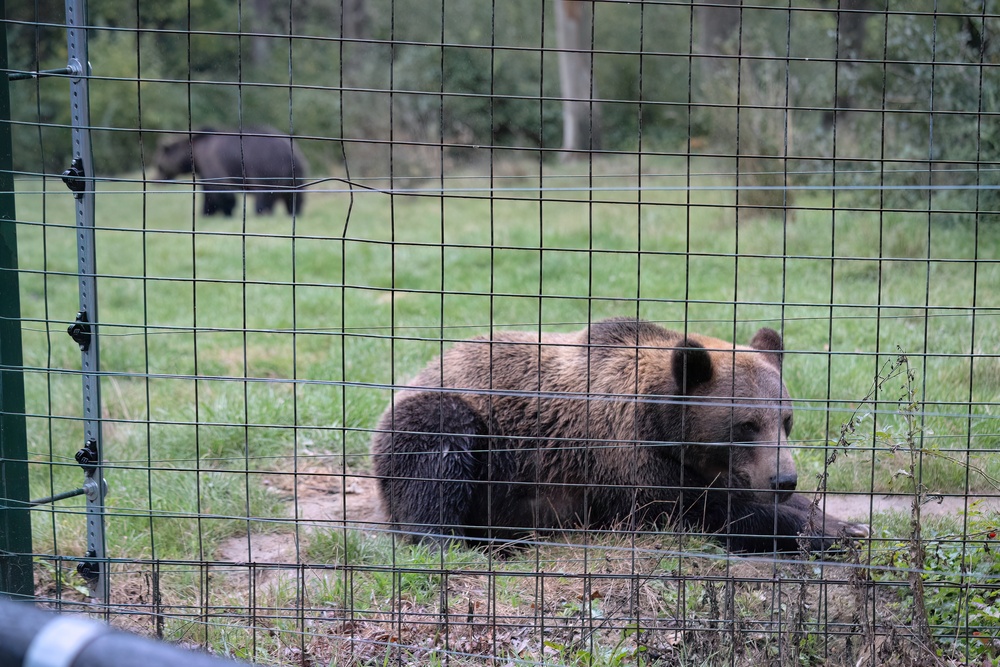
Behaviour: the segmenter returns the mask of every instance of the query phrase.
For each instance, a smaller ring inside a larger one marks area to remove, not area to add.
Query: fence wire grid
[[[342,665],[982,665],[1000,661],[1000,456],[1000,38],[1000,6],[991,0],[609,1],[345,0],[341,2],[40,1],[5,4],[13,208],[4,218],[4,551],[6,586],[46,607],[91,615],[126,630],[261,664]],[[24,405],[12,401],[14,381],[24,383]]]

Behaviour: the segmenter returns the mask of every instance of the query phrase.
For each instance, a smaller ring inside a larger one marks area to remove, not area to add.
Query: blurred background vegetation
[[[572,3],[585,12],[584,43],[594,45],[592,91],[591,146],[606,151],[719,155],[734,159],[742,184],[768,186],[830,184],[830,158],[837,158],[838,185],[860,185],[868,205],[926,209],[927,185],[983,185],[974,199],[966,190],[933,208],[951,213],[999,210],[1000,122],[1000,68],[1000,45],[995,3],[990,0],[800,0],[792,9],[776,0],[762,0],[742,9],[737,0],[724,0],[707,7],[684,3]],[[91,105],[98,176],[134,174],[148,167],[160,131],[267,123],[299,136],[316,173],[329,173],[349,162],[354,176],[439,177],[455,164],[502,159],[508,149],[564,158],[556,2],[366,0],[271,2],[264,0],[164,0],[154,3],[106,0],[90,7]],[[69,163],[69,112],[65,79],[46,79],[13,85],[14,132],[16,169],[28,173],[58,173]],[[7,3],[11,67],[22,70],[61,67],[66,59],[62,0]],[[790,192],[750,192],[742,194],[747,204],[781,204]]]

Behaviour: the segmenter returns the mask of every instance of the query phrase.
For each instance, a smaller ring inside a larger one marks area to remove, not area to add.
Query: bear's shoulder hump
[[[679,334],[648,321],[631,318],[612,318],[593,323],[586,335],[590,344],[595,345],[620,346],[666,346],[671,344],[679,338]]]

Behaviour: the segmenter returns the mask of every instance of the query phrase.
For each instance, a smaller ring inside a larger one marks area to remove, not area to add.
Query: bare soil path
[[[378,496],[376,479],[365,475],[316,474],[301,475],[296,486],[287,476],[273,482],[276,491],[288,499],[290,518],[294,513],[303,532],[347,525],[362,528],[366,526],[377,527],[386,521]],[[297,562],[294,536],[284,533],[262,533],[232,538],[223,543],[217,554],[220,560],[237,563],[278,564],[293,564]],[[906,495],[828,494],[821,504],[827,513],[838,518],[870,524],[873,513],[892,512],[909,513],[912,500]],[[920,509],[925,516],[958,516],[969,507],[975,498],[949,496],[929,499]],[[978,507],[982,511],[1000,512],[1000,497],[981,498]]]

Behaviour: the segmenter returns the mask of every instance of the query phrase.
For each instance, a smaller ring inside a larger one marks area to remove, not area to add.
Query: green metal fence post
[[[32,596],[34,591],[27,455],[17,248],[12,158],[10,101],[7,75],[0,77],[0,591],[15,596]],[[6,24],[0,26],[0,70],[7,70]],[[5,15],[5,1],[0,0],[0,19]]]

